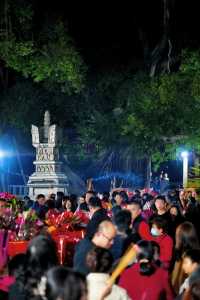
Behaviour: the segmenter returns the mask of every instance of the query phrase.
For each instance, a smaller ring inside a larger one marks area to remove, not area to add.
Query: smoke
[[[118,172],[112,172],[93,178],[93,182],[96,186],[100,185],[109,186],[110,184],[110,188],[116,187],[115,188],[119,187],[130,188],[134,189],[139,187],[142,186],[143,182],[143,180],[142,176],[135,175],[134,173],[130,172],[126,173]]]

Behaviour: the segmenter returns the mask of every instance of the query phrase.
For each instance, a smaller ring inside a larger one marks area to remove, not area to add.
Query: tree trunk
[[[150,188],[151,176],[151,157],[150,155],[146,157],[146,173],[145,184],[145,188]]]

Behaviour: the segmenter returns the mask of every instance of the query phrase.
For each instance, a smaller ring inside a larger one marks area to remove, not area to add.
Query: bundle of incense
[[[136,256],[136,252],[133,246],[134,246],[132,243],[126,252],[121,258],[118,264],[111,275],[109,279],[108,284],[110,285],[114,284],[114,283],[117,278],[130,263],[132,263]]]

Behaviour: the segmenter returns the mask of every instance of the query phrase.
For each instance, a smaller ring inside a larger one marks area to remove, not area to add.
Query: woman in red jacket
[[[143,240],[155,241],[158,245],[159,243],[160,251],[160,262],[161,260],[163,266],[167,269],[169,268],[171,260],[172,260],[173,242],[172,238],[167,234],[167,221],[163,218],[160,216],[155,216],[150,220],[151,226],[151,231],[149,232],[145,232],[141,235]]]
[[[173,293],[169,283],[168,273],[163,269],[157,266],[154,259],[155,255],[155,248],[152,243],[153,242],[141,240],[138,244],[138,249],[137,260],[138,262],[127,269],[123,272],[120,278],[119,285],[125,289],[126,289],[131,299],[136,300],[163,300],[161,299],[169,300],[173,300]]]

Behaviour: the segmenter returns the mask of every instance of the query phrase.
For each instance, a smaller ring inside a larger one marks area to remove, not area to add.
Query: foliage
[[[12,1],[8,1],[7,5],[6,16],[2,16],[2,20],[6,19],[4,26],[1,31],[0,40],[0,58],[5,62],[7,67],[20,73],[26,78],[32,78],[36,82],[44,82],[49,88],[58,86],[64,93],[80,92],[84,87],[84,83],[86,70],[86,66],[77,50],[75,48],[63,22],[59,20],[52,24],[48,24],[49,28],[44,27],[40,33],[31,34],[34,27],[33,20],[34,11],[30,4],[22,7],[18,5],[13,6]],[[20,33],[16,30],[15,26],[20,29]],[[8,19],[9,21],[9,30],[8,27]]]
[[[122,144],[132,148],[132,152],[136,157],[141,158],[150,156],[154,162],[154,167],[158,167],[162,162],[176,157],[176,149],[183,146],[189,148],[199,151],[200,139],[199,129],[200,127],[200,109],[198,97],[194,95],[194,78],[185,73],[181,70],[173,74],[163,75],[153,78],[149,78],[145,73],[138,73],[118,82],[118,89],[114,83],[115,88],[112,99],[110,95],[110,111],[103,111],[103,114],[93,108],[93,112],[82,124],[80,132],[83,139],[98,145],[99,149]],[[109,82],[107,84],[110,90]]]
[[[2,131],[5,131],[9,127],[20,129],[22,133],[30,136],[30,129],[31,123],[42,127],[43,123],[44,111],[48,109],[51,114],[51,123],[55,122],[64,128],[71,128],[76,120],[80,109],[82,109],[84,105],[79,96],[71,96],[64,94],[59,90],[49,91],[43,87],[43,85],[33,83],[31,80],[26,80],[18,79],[17,83],[13,86],[5,90],[1,95],[0,109],[1,127]],[[78,105],[79,109],[76,109]]]

